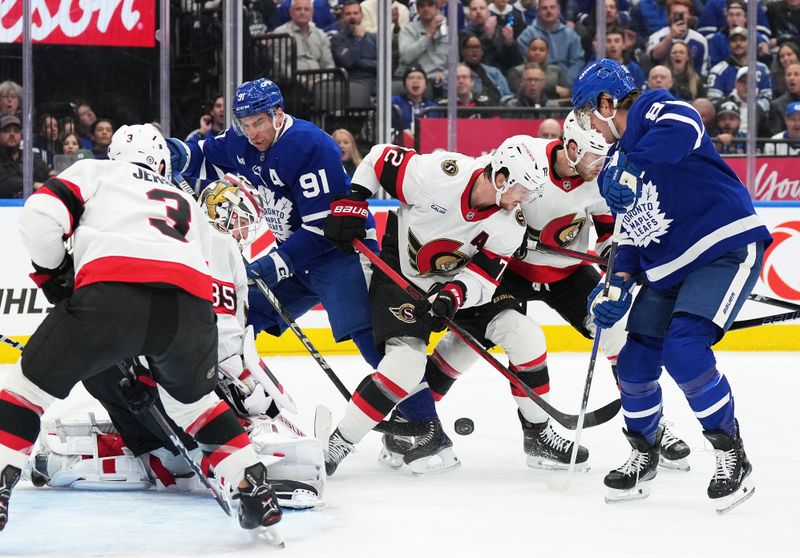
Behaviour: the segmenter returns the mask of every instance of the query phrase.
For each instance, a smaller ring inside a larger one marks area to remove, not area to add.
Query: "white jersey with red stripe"
[[[613,216],[601,195],[596,180],[586,182],[579,176],[564,178],[557,177],[554,172],[556,153],[562,147],[561,140],[536,139],[535,157],[539,160],[549,162],[549,182],[545,184],[542,197],[534,202],[522,205],[529,236],[539,244],[559,248],[563,248],[586,253],[590,248],[590,223],[594,224],[597,234],[597,241],[593,248],[600,254],[609,243],[613,229]],[[570,275],[575,269],[588,264],[569,256],[565,256],[529,249],[523,259],[514,258],[509,264],[509,268],[529,281],[543,284],[556,282]]]
[[[481,210],[470,207],[470,194],[475,183],[490,161],[488,157],[474,158],[451,152],[439,152],[422,155],[405,148],[385,144],[374,146],[355,172],[352,183],[375,192],[382,186],[400,200],[398,235],[401,270],[404,276],[426,291],[436,283],[457,280],[467,286],[463,307],[477,306],[490,301],[511,256],[524,239],[525,223],[521,209],[506,211],[497,206]]]
[[[212,278],[212,304],[217,317],[218,339],[218,363],[232,356],[242,354],[242,339],[246,320],[245,309],[248,293],[246,273],[243,259],[238,244],[230,235],[212,228],[210,236],[211,256],[209,262],[209,267]]]
[[[145,168],[123,161],[87,159],[77,162],[57,176],[51,178],[26,201],[19,227],[22,238],[34,262],[45,268],[56,268],[63,259],[65,252],[63,240],[72,236],[76,289],[97,282],[143,283],[173,285],[206,300],[211,300],[211,280],[208,269],[210,224],[194,199],[171,185],[168,180]]]

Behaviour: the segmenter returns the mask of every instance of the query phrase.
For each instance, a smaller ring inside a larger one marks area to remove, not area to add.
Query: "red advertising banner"
[[[0,5],[0,43],[17,43],[22,41],[22,8],[25,1],[31,2],[32,14],[32,39],[34,43],[86,46],[118,46],[151,48],[155,46],[155,24],[156,0],[1,0]]]
[[[498,146],[507,137],[517,134],[526,134],[535,136],[542,120],[521,120],[493,118],[489,119],[458,119],[457,128],[457,150],[467,155],[478,156],[489,152]],[[800,157],[759,157],[756,164],[755,189],[755,199],[765,201],[800,201]],[[416,123],[419,128],[419,149],[421,153],[428,153],[438,149],[447,149],[447,119],[422,118]],[[730,157],[725,160],[744,183],[746,180],[746,159],[739,157]]]

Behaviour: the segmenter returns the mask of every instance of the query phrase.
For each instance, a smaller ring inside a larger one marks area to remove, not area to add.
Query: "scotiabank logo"
[[[800,300],[800,267],[797,263],[797,254],[800,254],[800,221],[789,221],[779,225],[772,230],[773,242],[765,253],[761,279],[777,296],[789,300]]]
[[[155,0],[0,0],[0,43],[22,42],[23,2],[30,2],[32,18],[31,36],[33,41],[39,43],[93,46],[116,46],[153,47],[155,43]]]

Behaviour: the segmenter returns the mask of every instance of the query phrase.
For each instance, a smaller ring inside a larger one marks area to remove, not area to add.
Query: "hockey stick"
[[[301,342],[308,352],[328,377],[346,401],[350,401],[351,395],[349,391],[310,340],[296,323],[277,297],[267,286],[261,278],[255,278],[254,283]],[[395,423],[387,421],[381,421],[372,428],[378,432],[399,435],[419,435],[424,433],[426,428],[421,424],[413,427],[407,427],[401,430],[395,429]],[[406,433],[409,428],[415,429],[413,434]]]
[[[747,319],[736,321],[729,327],[728,331],[743,329],[767,325],[770,325],[800,319],[800,310],[794,310],[796,311],[758,318]]]
[[[214,486],[191,456],[182,441],[153,401],[149,406],[148,410],[153,418],[178,451],[200,481],[223,510],[229,516],[233,516],[233,512],[229,501],[219,486]],[[120,382],[126,382],[130,383],[135,380],[129,370],[120,363],[116,365],[125,378]]]
[[[789,310],[800,310],[800,304],[797,304],[763,295],[754,294],[750,294],[748,298],[753,301],[772,305]]]
[[[563,490],[567,489],[574,473],[581,436],[584,425],[589,396],[603,329],[597,326],[586,377],[577,426],[575,433],[566,480],[563,486]],[[622,218],[618,217],[615,221],[608,261],[608,265],[603,284],[603,297],[607,296],[610,289],[613,270],[613,265],[619,243],[622,222]]]
[[[469,333],[451,319],[443,319],[445,325],[485,360],[508,379],[516,388],[522,391],[550,416],[567,429],[574,430],[578,423],[578,416],[564,413],[556,409],[532,390],[514,373],[496,359]],[[409,295],[415,301],[423,300],[425,296],[417,287],[413,285],[392,268],[358,239],[353,239],[353,246]],[[612,419],[618,412],[622,403],[618,399],[598,410],[585,414],[585,424],[587,428],[604,423]]]
[[[24,349],[24,344],[16,341],[4,335],[0,334],[0,341],[8,345],[21,351]]]
[[[601,256],[582,252],[569,249],[540,243],[536,243],[533,249],[540,252],[570,257],[587,262],[597,264],[601,266],[606,266],[608,262],[608,259]]]

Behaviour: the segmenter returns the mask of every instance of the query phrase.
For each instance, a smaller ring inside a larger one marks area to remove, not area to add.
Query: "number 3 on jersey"
[[[191,209],[188,201],[177,192],[165,190],[153,189],[146,193],[148,199],[163,202],[166,206],[166,214],[169,220],[149,218],[150,225],[159,230],[162,234],[183,242],[187,242],[186,235],[189,229],[191,218]],[[174,207],[168,202],[175,202]]]

